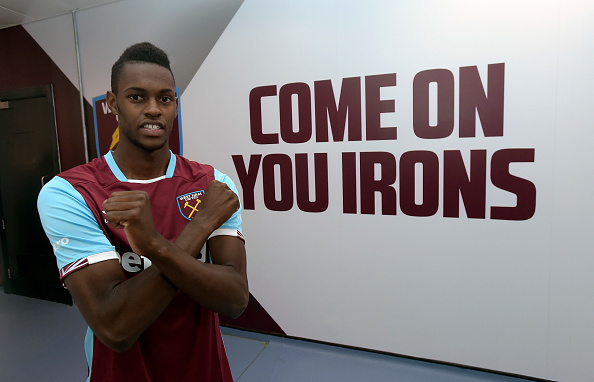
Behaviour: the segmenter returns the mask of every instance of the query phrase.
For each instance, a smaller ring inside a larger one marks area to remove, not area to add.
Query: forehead
[[[141,62],[130,62],[124,64],[120,73],[118,81],[118,87],[120,91],[130,88],[141,88],[149,90],[158,88],[160,90],[166,89],[175,90],[175,85],[173,76],[168,69],[157,64]]]

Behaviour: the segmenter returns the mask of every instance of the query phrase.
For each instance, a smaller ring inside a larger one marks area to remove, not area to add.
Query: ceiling
[[[118,1],[120,0],[22,0],[0,0],[0,29],[53,17],[69,13],[74,10],[80,10]]]

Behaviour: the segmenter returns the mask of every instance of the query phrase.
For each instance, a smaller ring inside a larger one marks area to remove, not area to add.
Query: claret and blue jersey
[[[148,193],[155,226],[161,235],[167,239],[173,241],[199,208],[202,197],[210,182],[216,180],[226,183],[236,194],[237,188],[227,176],[210,166],[197,163],[171,153],[171,158],[165,175],[151,180],[132,180],[125,177],[109,152],[103,157],[61,173],[44,186],[38,198],[38,207],[43,227],[53,246],[62,279],[82,268],[101,261],[118,260],[127,277],[131,277],[151,265],[150,260],[134,253],[128,243],[124,230],[111,227],[103,218],[102,203],[115,191],[141,190]],[[185,380],[183,376],[209,374],[216,380],[232,380],[220,334],[217,314],[206,310],[179,291],[171,304],[145,332],[132,348],[123,353],[116,353],[97,340],[89,329],[85,343],[90,372],[89,381],[122,380],[144,381],[150,375],[153,380]],[[243,240],[240,209],[210,236],[220,235],[236,236]],[[192,363],[191,369],[177,370],[170,365]],[[200,261],[209,261],[207,251],[203,249]],[[141,368],[129,366],[143,364]],[[162,361],[170,358],[171,363]]]

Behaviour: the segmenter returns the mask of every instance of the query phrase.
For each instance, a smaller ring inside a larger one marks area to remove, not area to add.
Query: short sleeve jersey
[[[62,279],[82,268],[101,261],[118,260],[126,277],[132,277],[151,265],[150,260],[133,253],[123,230],[111,227],[103,217],[102,203],[115,191],[141,190],[148,192],[155,226],[158,232],[167,239],[173,241],[200,207],[202,197],[212,179],[224,182],[237,194],[237,189],[229,178],[212,167],[191,161],[172,153],[165,176],[149,180],[128,180],[119,169],[110,152],[103,157],[59,174],[43,187],[38,198],[38,208],[43,227],[53,247]],[[114,352],[99,341],[89,328],[85,341],[90,381],[233,381],[220,334],[218,315],[200,306],[183,293],[179,291],[170,304],[160,316],[140,337],[130,349],[122,353]],[[235,236],[242,240],[241,209],[210,236],[221,235]],[[200,261],[210,261],[205,247],[201,253]]]

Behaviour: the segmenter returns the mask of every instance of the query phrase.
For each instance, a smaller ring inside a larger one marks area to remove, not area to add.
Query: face
[[[148,63],[126,63],[121,71],[117,93],[107,92],[107,102],[112,112],[118,116],[119,130],[119,141],[117,150],[142,150],[150,152],[162,149],[168,150],[168,139],[173,126],[174,120],[177,115],[178,101],[176,97],[173,77],[169,70],[159,65]]]

